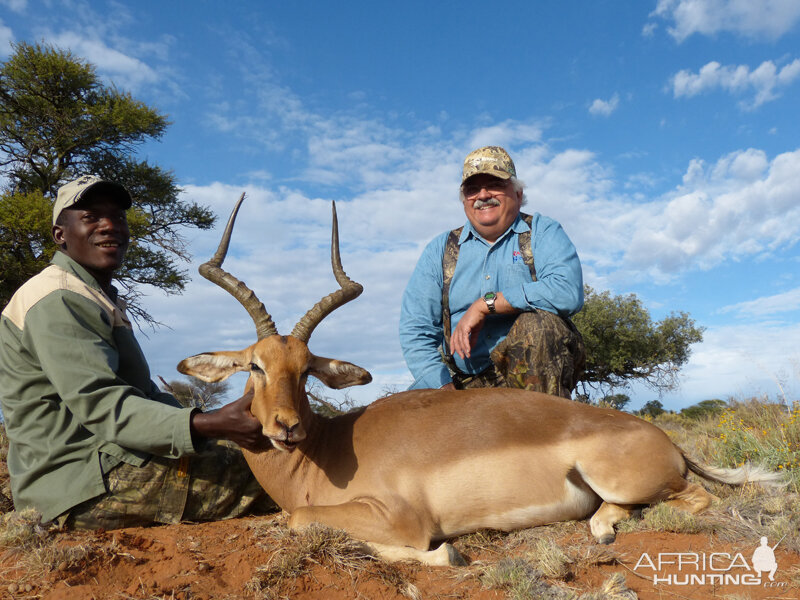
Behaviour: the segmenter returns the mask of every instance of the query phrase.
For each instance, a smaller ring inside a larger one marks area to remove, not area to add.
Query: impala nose
[[[294,424],[289,424],[276,417],[275,422],[277,426],[281,429],[284,435],[283,440],[289,442],[296,442],[305,438],[305,433],[299,420],[294,420]]]

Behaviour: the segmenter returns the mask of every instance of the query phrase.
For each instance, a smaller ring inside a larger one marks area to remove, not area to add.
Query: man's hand
[[[451,346],[453,353],[457,353],[462,359],[470,357],[471,349],[474,345],[486,317],[489,313],[488,307],[483,299],[479,297],[464,314],[451,334]]]
[[[477,340],[478,335],[484,323],[486,316],[490,314],[489,309],[484,299],[481,297],[472,303],[458,323],[452,333],[450,345],[453,352],[458,354],[462,359],[470,357],[471,349]],[[504,297],[502,292],[498,292],[495,301],[495,313],[500,314],[517,314],[521,312],[513,307]]]
[[[271,448],[271,443],[267,437],[263,435],[261,423],[251,414],[250,409],[253,397],[253,391],[251,390],[237,400],[217,410],[202,413],[198,412],[193,414],[191,420],[191,428],[192,434],[207,438],[221,438],[231,440],[243,448],[255,452]]]

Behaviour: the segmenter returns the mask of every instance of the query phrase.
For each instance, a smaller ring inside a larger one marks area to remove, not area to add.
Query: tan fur
[[[395,394],[358,411],[329,420],[311,412],[304,389],[306,376],[310,373],[335,388],[362,382],[370,376],[356,365],[316,357],[295,337],[269,336],[242,352],[199,355],[180,363],[180,371],[202,378],[216,377],[226,361],[231,363],[230,374],[255,361],[265,372],[253,371],[248,384],[256,389],[252,410],[277,448],[261,453],[244,453],[260,484],[281,507],[291,513],[290,525],[298,528],[315,521],[347,530],[353,536],[371,543],[374,550],[388,559],[411,558],[440,565],[443,556],[458,562],[452,548],[429,553],[431,542],[485,527],[506,530],[592,516],[590,527],[598,542],[614,541],[614,523],[627,516],[634,507],[665,500],[694,512],[708,506],[711,496],[701,488],[686,481],[687,462],[681,452],[660,429],[632,415],[533,392],[509,389],[487,389],[460,391],[422,390]],[[714,469],[718,479],[731,471]],[[693,471],[703,469],[692,460]],[[287,452],[286,439],[294,445]]]

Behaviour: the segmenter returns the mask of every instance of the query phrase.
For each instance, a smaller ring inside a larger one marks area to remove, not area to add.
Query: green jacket
[[[9,444],[8,463],[15,509],[36,507],[46,522],[84,501],[106,492],[102,474],[122,461],[139,467],[153,454],[170,458],[195,453],[190,434],[191,409],[181,407],[171,395],[161,392],[151,380],[147,362],[135,338],[121,302],[113,302],[85,269],[62,252],[56,252],[50,266],[24,284],[15,294],[0,316],[0,397]]]

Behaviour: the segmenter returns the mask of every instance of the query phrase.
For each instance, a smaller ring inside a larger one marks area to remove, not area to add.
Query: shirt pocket
[[[507,287],[518,286],[532,281],[529,267],[524,263],[516,263],[511,265],[505,265],[502,271],[502,280],[500,284],[501,289]]]

